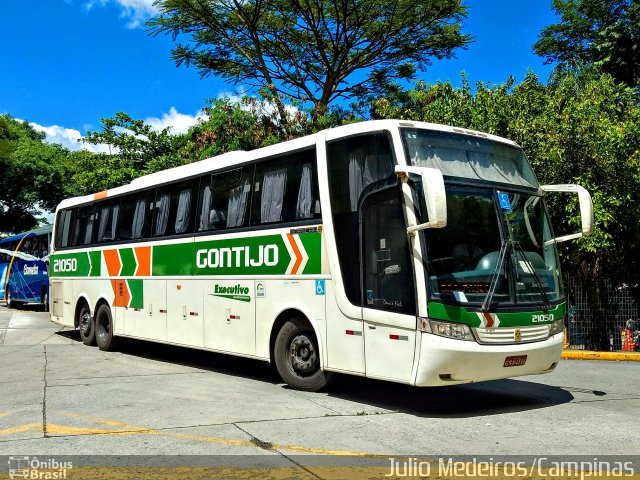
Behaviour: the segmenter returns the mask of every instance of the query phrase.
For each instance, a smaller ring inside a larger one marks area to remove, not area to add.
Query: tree
[[[0,120],[0,233],[14,233],[34,228],[42,219],[38,217],[43,211],[51,211],[65,195],[65,185],[62,165],[69,152],[58,145],[44,143],[45,135],[36,131],[26,122],[21,122],[7,115],[1,115]]]
[[[147,170],[150,164],[160,161],[163,157],[174,155],[181,146],[182,137],[170,134],[171,127],[167,127],[158,132],[153,130],[152,126],[141,120],[134,119],[127,114],[119,111],[114,117],[101,119],[103,130],[99,132],[87,132],[83,141],[94,145],[105,144],[110,146],[110,153],[119,156],[125,164],[129,165],[133,169],[140,172]],[[178,165],[170,165],[166,167]]]
[[[640,223],[636,220],[640,215],[640,109],[635,91],[627,86],[616,84],[610,75],[601,75],[593,70],[558,72],[548,85],[542,84],[535,75],[529,75],[519,85],[512,79],[501,85],[478,83],[474,90],[465,79],[461,88],[454,88],[449,82],[430,85],[419,83],[414,90],[376,100],[372,106],[373,118],[393,118],[449,124],[500,135],[516,141],[523,147],[541,183],[577,183],[586,187],[593,197],[595,214],[595,233],[576,241],[560,245],[566,271],[578,277],[586,285],[593,285],[605,278],[636,285],[640,284],[640,243]],[[552,216],[559,224],[569,220],[576,228],[579,223],[578,207],[576,198],[559,199],[552,195],[547,195]]]
[[[430,65],[430,58],[452,58],[454,48],[466,46],[471,40],[470,36],[461,33],[461,21],[466,17],[466,8],[458,0],[158,0],[159,15],[147,23],[152,34],[169,33],[175,38],[186,34],[188,42],[179,44],[171,52],[176,65],[193,65],[204,76],[214,74],[233,84],[240,84],[261,89],[272,99],[277,108],[282,123],[286,125],[285,99],[312,103],[312,117],[314,121],[326,113],[330,103],[339,98],[358,97],[400,79],[413,77],[417,69],[423,70]]]
[[[553,7],[560,18],[560,22],[544,28],[533,48],[537,54],[546,58],[545,63],[559,62],[561,67],[578,64],[595,65],[601,68],[603,72],[611,74],[616,82],[621,82],[631,86],[640,86],[640,3],[636,0],[553,0]]]

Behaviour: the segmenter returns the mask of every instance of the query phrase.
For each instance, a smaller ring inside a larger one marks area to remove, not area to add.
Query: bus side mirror
[[[444,181],[442,173],[439,169],[401,165],[395,165],[395,172],[405,183],[408,179],[408,174],[413,173],[421,176],[424,198],[427,210],[428,222],[408,227],[406,232],[411,233],[421,230],[431,228],[444,228],[447,224],[447,205],[445,187]]]
[[[561,184],[557,185],[543,185],[539,188],[544,192],[575,192],[578,196],[581,219],[581,231],[576,233],[562,236],[554,239],[553,242],[558,243],[588,235],[592,232],[594,219],[592,199],[588,191],[580,185],[572,184]]]

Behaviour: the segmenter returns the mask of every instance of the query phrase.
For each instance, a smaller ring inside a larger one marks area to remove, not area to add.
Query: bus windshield
[[[409,164],[417,166],[435,168],[440,169],[445,177],[461,178],[478,181],[488,181],[538,189],[538,183],[532,170],[522,150],[514,146],[480,137],[428,130],[402,128],[402,133]]]
[[[556,248],[548,215],[542,199],[537,192],[537,181],[522,151],[516,148],[483,139],[447,133],[406,129],[403,134],[408,158],[413,165],[438,167],[445,176],[447,195],[447,227],[439,229],[429,229],[421,231],[426,251],[426,263],[425,268],[431,301],[468,305],[485,310],[517,304],[536,304],[548,309],[550,303],[556,304],[564,298]]]

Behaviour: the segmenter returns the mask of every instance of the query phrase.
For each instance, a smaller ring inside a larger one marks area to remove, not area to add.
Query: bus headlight
[[[552,323],[550,326],[549,336],[552,336],[559,333],[564,333],[564,318],[560,318]]]
[[[418,319],[418,329],[421,331],[434,334],[440,336],[459,340],[476,341],[469,326],[465,324],[448,322],[433,320],[420,317]]]

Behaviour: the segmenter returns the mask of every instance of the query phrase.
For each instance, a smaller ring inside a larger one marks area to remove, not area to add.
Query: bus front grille
[[[512,327],[480,328],[475,328],[475,336],[479,344],[513,344],[528,343],[546,340],[549,336],[550,329],[549,325],[532,325],[534,326]]]

